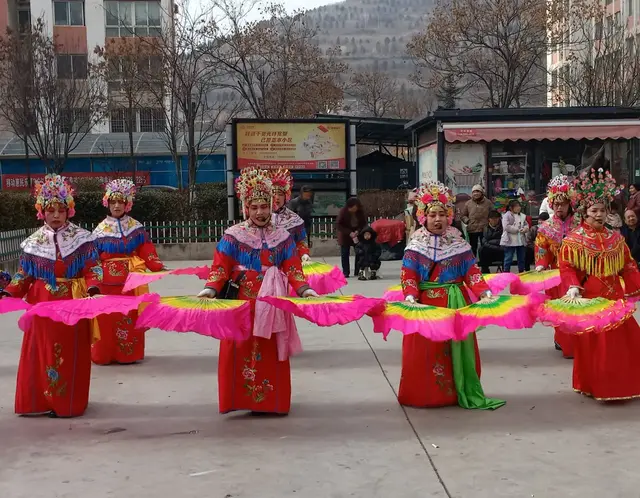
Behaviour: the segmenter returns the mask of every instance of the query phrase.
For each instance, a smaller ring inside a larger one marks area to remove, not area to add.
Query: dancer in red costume
[[[225,413],[237,410],[248,410],[258,413],[288,414],[290,409],[291,381],[289,357],[303,350],[292,316],[279,311],[273,312],[266,303],[256,301],[257,297],[265,295],[288,295],[288,283],[301,297],[318,297],[308,286],[303,276],[300,259],[293,239],[287,230],[274,226],[272,219],[272,183],[264,171],[245,169],[235,185],[246,221],[229,228],[217,245],[209,278],[205,288],[198,296],[203,298],[228,297],[229,283],[239,286],[237,299],[251,300],[254,322],[251,339],[240,343],[228,340],[221,341],[218,367],[219,411]]]
[[[640,274],[622,235],[617,231],[606,228],[605,223],[610,204],[619,191],[610,173],[592,170],[582,174],[576,181],[577,202],[584,221],[564,239],[558,259],[563,288],[568,298],[590,298],[601,297],[614,300],[623,298],[626,290],[627,296],[640,294]],[[637,360],[637,354],[640,349],[640,329],[634,317],[630,317],[625,321],[613,324],[611,328],[600,333],[586,332],[575,336],[574,349],[573,382],[574,390],[599,400],[618,400],[640,397],[640,364]],[[620,277],[624,279],[625,291],[620,282]]]
[[[157,255],[155,248],[142,224],[128,215],[132,208],[135,196],[135,186],[132,181],[124,179],[110,181],[106,186],[102,204],[109,209],[110,213],[94,230],[95,243],[100,256],[103,272],[103,281],[100,286],[101,293],[109,295],[121,295],[124,284],[130,271],[161,271],[165,267]],[[133,311],[126,315],[120,314],[105,315],[97,319],[101,338],[92,345],[91,357],[94,363],[104,365],[113,363],[128,364],[143,360],[145,348],[145,329],[135,328],[138,312]],[[129,295],[140,295],[148,292],[148,286],[144,285],[126,294]]]
[[[275,226],[286,229],[293,238],[300,257],[303,262],[310,260],[310,252],[307,243],[307,235],[303,219],[297,214],[288,208],[285,204],[290,200],[293,183],[293,179],[288,169],[279,168],[267,172],[272,182],[273,190],[273,211],[272,220]]]
[[[558,255],[562,242],[567,235],[578,226],[580,220],[574,215],[575,203],[575,192],[572,181],[566,175],[558,175],[551,180],[548,185],[547,196],[548,201],[554,213],[548,221],[541,224],[538,230],[534,248],[536,271],[558,268]],[[561,332],[560,328],[556,327],[554,339],[556,349],[561,350],[565,358],[573,358],[573,336]],[[560,298],[560,291],[558,287],[547,291],[547,295],[552,299]]]
[[[98,292],[101,270],[97,262],[98,257],[92,234],[68,221],[74,214],[73,190],[66,180],[57,175],[47,175],[43,182],[37,184],[35,189],[37,216],[45,221],[44,225],[22,243],[23,253],[20,258],[20,268],[2,294],[20,298],[24,297],[30,303],[81,298]],[[31,327],[24,335],[17,379],[15,412],[22,415],[47,413],[51,416],[70,417],[83,415],[88,404],[91,369],[90,349],[91,345],[91,331],[88,321],[82,321],[72,327],[43,318],[35,317]]]
[[[401,280],[406,301],[451,308],[460,308],[470,303],[468,293],[472,292],[481,299],[490,298],[491,293],[478,267],[470,245],[466,242],[458,230],[450,226],[455,200],[450,190],[439,182],[432,182],[420,187],[416,200],[418,222],[423,226],[415,231],[405,251],[402,266]],[[398,397],[400,404],[417,407],[432,407],[456,405],[471,409],[496,409],[503,405],[504,401],[485,397],[480,381],[481,366],[476,336],[472,334],[464,341],[433,342],[418,334],[404,335],[402,351],[402,370]]]

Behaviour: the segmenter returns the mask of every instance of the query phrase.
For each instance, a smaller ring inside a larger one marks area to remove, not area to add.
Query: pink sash
[[[255,312],[253,328],[253,336],[269,339],[273,333],[277,334],[276,338],[279,361],[285,361],[290,357],[303,351],[301,341],[292,315],[276,308],[264,302],[257,300],[255,306]],[[268,296],[288,296],[288,282],[286,276],[277,267],[273,266],[267,269],[259,292],[257,297]]]

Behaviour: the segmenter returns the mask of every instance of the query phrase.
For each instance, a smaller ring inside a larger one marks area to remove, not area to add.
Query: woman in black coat
[[[359,232],[364,229],[367,223],[361,202],[356,197],[348,198],[346,206],[341,209],[336,220],[336,224],[338,240],[338,244],[341,248],[341,253],[342,267],[344,276],[348,278],[350,275],[350,248],[355,245],[355,240]],[[356,257],[356,271],[354,275],[357,273],[358,263]]]

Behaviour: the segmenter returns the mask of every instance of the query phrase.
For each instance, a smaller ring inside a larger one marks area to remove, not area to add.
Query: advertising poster
[[[447,143],[445,151],[445,169],[446,185],[452,189],[455,195],[463,193],[470,194],[473,185],[480,184],[486,187],[485,173],[486,169],[485,150],[485,144],[469,143],[451,144]]]
[[[314,191],[313,216],[337,216],[341,208],[346,204],[347,198],[346,192],[342,191]]]
[[[73,179],[84,178],[92,178],[104,183],[117,178],[124,178],[131,179],[131,173],[127,172],[87,172],[83,173],[75,172],[71,172],[67,173],[63,172],[62,176],[67,178],[73,183]],[[29,186],[26,174],[2,174],[2,190],[30,190],[31,186]],[[146,171],[138,171],[136,174],[136,184],[139,186],[150,184],[150,172]],[[31,178],[32,186],[35,181],[44,181],[45,173],[31,174]]]
[[[437,144],[433,144],[428,146],[420,148],[418,151],[418,159],[419,185],[428,181],[437,181]]]
[[[293,170],[346,170],[346,123],[336,123],[252,122],[237,122],[236,127],[236,156],[238,169],[253,167],[264,169],[283,167]]]

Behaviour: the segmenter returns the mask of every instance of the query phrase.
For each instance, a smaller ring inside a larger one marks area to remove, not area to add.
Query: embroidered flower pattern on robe
[[[244,359],[244,366],[242,374],[244,381],[244,387],[247,396],[250,396],[254,402],[259,403],[266,400],[269,392],[273,391],[274,387],[267,378],[258,381],[258,371],[257,364],[262,360],[262,356],[259,350],[259,340],[253,339],[253,343],[251,357]]]
[[[48,365],[45,370],[49,382],[48,387],[44,392],[45,397],[63,396],[66,394],[67,382],[60,378],[59,369],[65,360],[62,357],[62,346],[58,343],[54,343],[54,360],[53,365]]]

